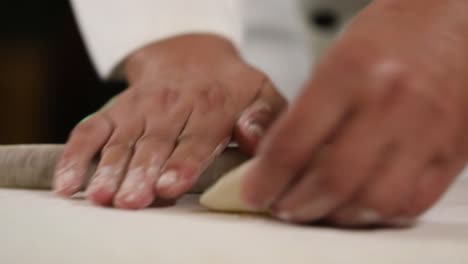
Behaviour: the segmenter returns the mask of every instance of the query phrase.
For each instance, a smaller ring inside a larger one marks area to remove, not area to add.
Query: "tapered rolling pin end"
[[[63,145],[9,145],[5,146],[0,146],[0,187],[9,188],[43,189],[51,189],[53,174],[56,163],[63,150]]]

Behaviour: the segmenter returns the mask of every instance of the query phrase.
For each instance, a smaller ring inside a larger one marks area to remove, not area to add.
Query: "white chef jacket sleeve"
[[[242,39],[242,0],[100,0],[71,0],[73,8],[89,53],[93,60],[96,69],[102,78],[124,78],[120,66],[127,56],[137,49],[155,41],[186,33],[210,33],[219,35],[233,42],[236,46],[240,46]]]

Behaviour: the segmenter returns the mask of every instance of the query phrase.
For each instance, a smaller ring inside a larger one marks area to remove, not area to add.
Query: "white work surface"
[[[272,264],[299,263],[425,263],[468,263],[468,178],[458,182],[438,205],[426,215],[415,228],[400,230],[348,231],[330,228],[293,226],[256,216],[220,214],[209,212],[199,206],[195,196],[188,196],[171,208],[152,208],[141,211],[127,211],[96,207],[81,199],[67,200],[57,198],[51,192],[0,189],[0,264],[34,264],[145,263],[193,263],[197,264],[238,263]]]

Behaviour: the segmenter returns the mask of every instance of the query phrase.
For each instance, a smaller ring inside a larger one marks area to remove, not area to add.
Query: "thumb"
[[[234,132],[234,136],[239,145],[240,149],[244,152],[251,155],[255,154],[257,147],[271,125],[277,118],[282,111],[286,108],[287,102],[284,97],[280,94],[269,80],[266,80],[258,95],[251,105],[247,107],[241,115],[236,124]]]

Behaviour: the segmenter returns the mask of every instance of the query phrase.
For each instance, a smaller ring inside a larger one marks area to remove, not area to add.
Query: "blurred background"
[[[59,143],[65,141],[70,130],[83,118],[96,110],[112,96],[117,93],[125,87],[125,83],[104,83],[100,81],[95,73],[80,36],[78,27],[74,20],[71,7],[68,1],[60,0],[37,1],[18,0],[14,1],[1,1],[0,6],[0,144],[35,143]]]

